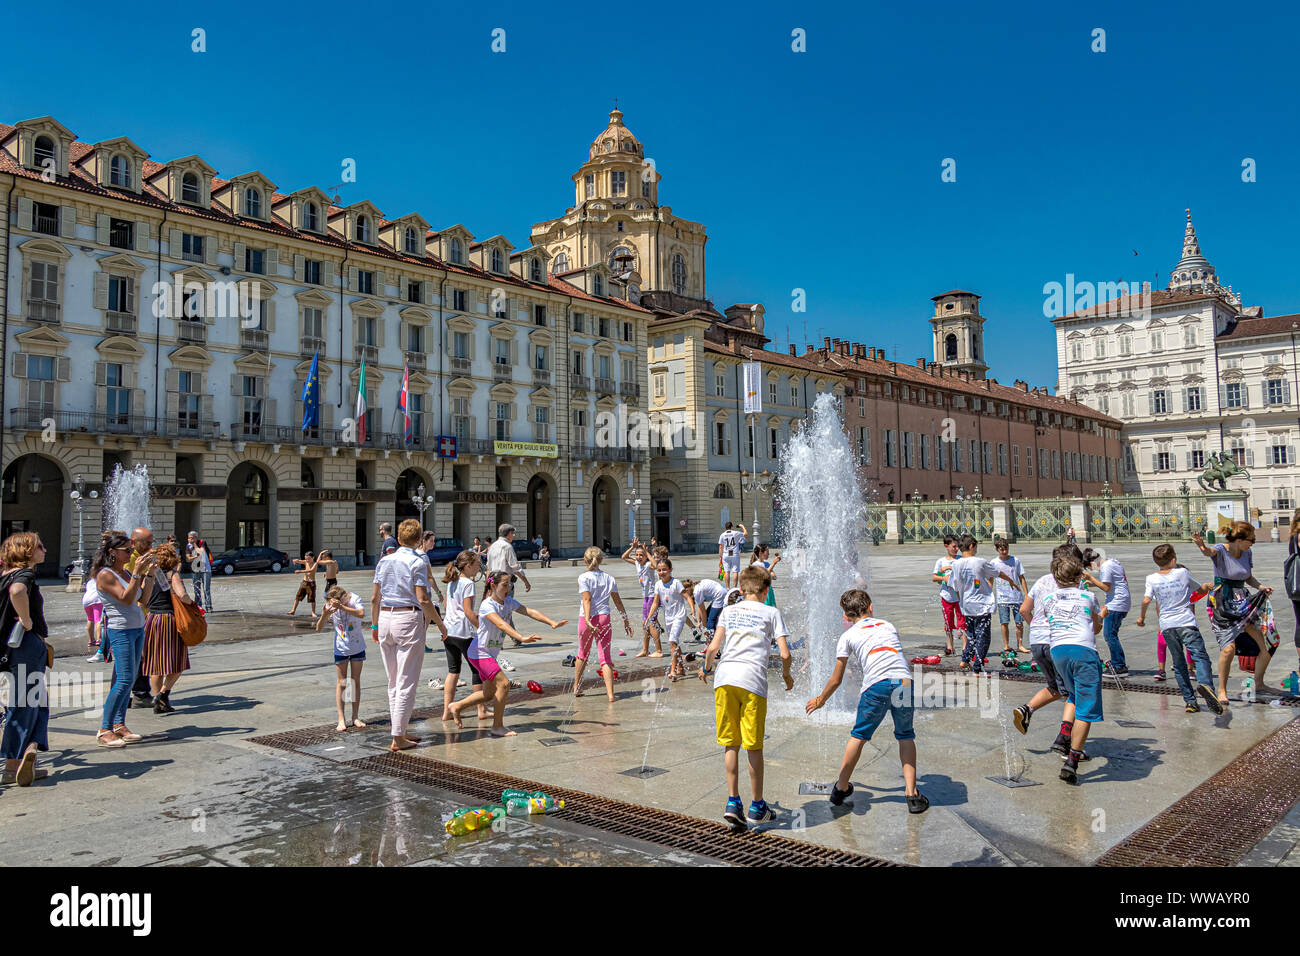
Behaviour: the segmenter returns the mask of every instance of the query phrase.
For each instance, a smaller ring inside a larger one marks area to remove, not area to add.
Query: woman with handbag
[[[46,673],[52,656],[47,646],[48,630],[43,612],[43,599],[35,577],[35,566],[45,560],[45,548],[36,532],[21,532],[11,535],[0,547],[6,572],[0,579],[0,648],[0,654],[7,653],[12,697],[8,705],[0,751],[5,763],[0,783],[25,786],[48,775],[48,771],[35,769],[37,752],[49,750],[47,738],[49,707]],[[21,626],[20,644],[11,647],[8,639]]]
[[[142,673],[149,678],[151,694],[154,698],[154,713],[159,714],[173,713],[175,708],[170,705],[170,692],[183,672],[190,668],[188,647],[177,632],[174,601],[191,606],[196,604],[187,594],[179,572],[180,556],[171,545],[164,545],[151,552],[157,566],[144,582],[144,601],[147,612],[142,667]]]
[[[145,615],[138,605],[145,576],[154,570],[152,554],[141,555],[130,572],[125,569],[133,554],[132,540],[119,530],[105,533],[91,569],[104,604],[106,638],[114,658],[114,680],[107,698],[97,742],[101,748],[119,748],[139,740],[141,736],[130,731],[125,724],[125,712],[129,704],[132,686],[137,676],[144,637]]]

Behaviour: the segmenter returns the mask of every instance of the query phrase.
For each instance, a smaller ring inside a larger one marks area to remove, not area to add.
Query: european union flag
[[[303,410],[302,432],[319,425],[319,384],[318,373],[319,351],[314,353],[310,370],[301,395]]]

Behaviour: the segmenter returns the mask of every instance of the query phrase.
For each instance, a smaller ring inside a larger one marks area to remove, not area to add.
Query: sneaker
[[[106,662],[104,656],[97,654],[85,660],[90,663],[102,663]]]
[[[845,799],[854,792],[854,788],[851,782],[847,789],[842,791],[837,788],[833,782],[829,799],[832,805],[839,806],[843,804]]]
[[[1078,760],[1072,755],[1068,755],[1058,777],[1068,783],[1077,784],[1077,778]]]
[[[1077,762],[1088,762],[1092,759],[1089,753],[1086,750],[1081,752]],[[1067,747],[1067,752],[1063,755],[1067,760],[1069,756],[1068,749],[1068,744]]]
[[[1050,749],[1055,752],[1063,756],[1068,756],[1070,744],[1070,738],[1062,733],[1058,734]]]
[[[1153,680],[1159,682],[1163,682],[1167,680],[1166,672],[1163,669],[1158,671],[1153,677]]]
[[[761,803],[751,802],[746,815],[747,822],[751,824],[756,824],[773,821],[778,817],[776,813],[765,801]]]
[[[747,828],[744,816],[744,808],[739,798],[729,798],[724,811],[723,819],[733,827],[738,830],[743,830]]]
[[[574,667],[576,662],[576,655],[570,654],[565,657],[562,662],[562,666],[569,667]]]
[[[428,680],[428,687],[433,690],[443,689],[444,683],[443,679],[435,677]]]
[[[1013,723],[1016,728],[1022,735],[1026,734],[1032,715],[1028,705],[1020,705],[1013,710]]]
[[[1118,666],[1114,665],[1111,661],[1107,661],[1104,667],[1104,672],[1116,676],[1125,676],[1129,674],[1129,669],[1126,665]]]
[[[1196,690],[1206,702],[1210,709],[1217,715],[1222,715],[1224,711],[1223,705],[1218,699],[1216,694],[1207,686],[1198,684]]]
[[[503,671],[512,671],[516,670],[515,666],[505,657],[498,657],[498,664]]]
[[[1190,702],[1185,705],[1185,713],[1200,713],[1200,707],[1194,702]]]

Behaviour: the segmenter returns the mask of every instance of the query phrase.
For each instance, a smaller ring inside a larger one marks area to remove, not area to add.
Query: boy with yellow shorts
[[[754,564],[740,573],[738,582],[744,599],[723,609],[699,676],[706,681],[717,663],[714,679],[717,743],[725,749],[725,774],[729,797],[722,817],[737,830],[745,830],[748,822],[756,824],[774,820],[776,815],[763,798],[763,743],[765,731],[768,653],[774,639],[778,643],[782,664],[782,675],[787,691],[794,687],[787,633],[780,610],[764,603],[772,581],[769,571]],[[745,814],[739,793],[739,749],[747,750],[753,801]]]

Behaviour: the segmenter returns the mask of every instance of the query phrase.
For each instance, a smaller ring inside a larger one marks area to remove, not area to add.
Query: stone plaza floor
[[[172,693],[176,714],[128,711],[128,724],[147,740],[113,752],[94,747],[100,709],[66,695],[108,685],[109,667],[85,663],[79,596],[46,588],[47,612],[58,649],[49,752],[40,759],[52,777],[29,788],[0,788],[0,863],[47,865],[709,865],[714,859],[576,824],[562,814],[515,821],[506,829],[446,838],[440,816],[474,802],[460,793],[372,771],[367,760],[387,750],[385,679],[379,654],[372,652],[363,672],[361,714],[373,725],[284,750],[266,746],[253,738],[334,724],[330,633],[311,633],[303,609],[294,621],[284,615],[294,593],[293,576],[242,575],[216,582],[211,641],[192,651],[193,666]],[[1227,715],[1185,714],[1177,694],[1137,692],[1155,668],[1155,627],[1134,627],[1133,614],[1122,633],[1132,672],[1127,692],[1107,681],[1104,722],[1094,727],[1077,788],[1056,779],[1061,760],[1047,749],[1059,723],[1059,705],[1045,707],[1023,738],[1010,726],[1009,711],[1038,689],[1035,683],[992,678],[973,706],[926,707],[916,713],[920,789],[933,801],[925,815],[909,816],[889,720],[862,753],[850,804],[833,809],[824,796],[800,793],[800,785],[833,780],[848,732],[847,716],[804,717],[803,694],[787,694],[772,671],[765,753],[767,798],[781,813],[770,829],[785,837],[909,865],[1088,865],[1296,716],[1295,708],[1236,702]],[[583,698],[570,696],[573,671],[560,664],[575,649],[578,567],[531,571],[534,590],[520,598],[571,624],[526,647],[506,650],[516,680],[540,682],[548,693],[512,692],[505,720],[518,737],[491,739],[470,714],[462,731],[436,720],[441,694],[423,683],[446,672],[441,652],[426,654],[417,705],[424,742],[411,755],[716,822],[725,801],[721,753],[713,738],[712,690],[698,680],[666,681],[666,661],[636,660],[634,643],[615,631],[618,700],[610,705],[589,674]],[[939,547],[886,546],[863,549],[877,614],[898,625],[908,656],[938,652],[943,634],[929,574]],[[1300,865],[1300,813],[1292,809],[1240,862],[1249,865]],[[1274,684],[1297,666],[1290,610],[1276,600],[1283,641],[1269,675]],[[1115,547],[1136,593],[1151,564],[1149,543]],[[1256,546],[1256,574],[1265,584],[1281,585],[1282,546]],[[1048,545],[1015,548],[1031,581],[1046,570]],[[713,574],[716,557],[675,558],[679,578]],[[630,606],[638,594],[631,566],[609,561]],[[1210,576],[1209,564],[1187,543],[1178,550],[1194,575]],[[370,573],[344,572],[342,582],[368,599]],[[987,779],[1011,773],[1039,785],[1011,789]],[[858,686],[850,677],[839,692],[841,707],[852,707]],[[972,679],[952,677],[948,686],[965,696]]]

